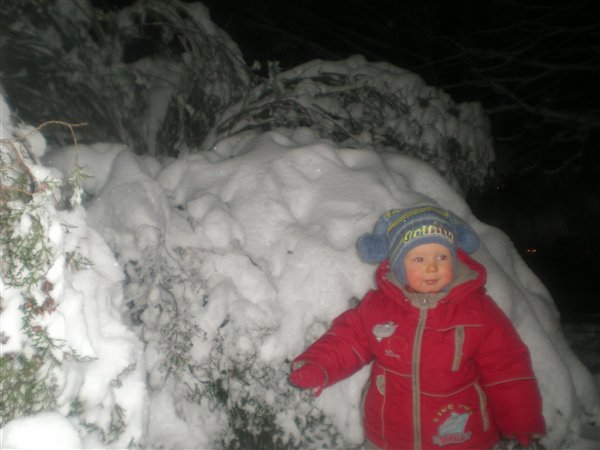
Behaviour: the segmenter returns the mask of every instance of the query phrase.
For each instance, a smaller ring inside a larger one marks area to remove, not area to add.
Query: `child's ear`
[[[380,235],[367,233],[359,237],[357,241],[357,250],[361,258],[366,262],[376,264],[382,261],[386,258],[388,250],[388,241],[385,235]]]

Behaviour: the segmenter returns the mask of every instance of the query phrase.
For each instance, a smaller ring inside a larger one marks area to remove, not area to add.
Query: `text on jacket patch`
[[[454,404],[448,404],[438,411],[433,421],[438,422],[443,419],[443,421],[438,428],[438,434],[433,437],[433,443],[439,446],[467,442],[472,436],[472,432],[465,430],[468,420],[472,412],[469,406],[461,404],[455,406]]]

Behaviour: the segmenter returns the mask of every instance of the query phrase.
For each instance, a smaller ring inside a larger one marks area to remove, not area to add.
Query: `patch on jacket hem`
[[[438,428],[438,434],[433,437],[433,443],[439,446],[443,446],[453,444],[463,443],[471,439],[472,432],[465,432],[465,427],[471,413],[466,413],[460,414],[453,411],[450,415]]]

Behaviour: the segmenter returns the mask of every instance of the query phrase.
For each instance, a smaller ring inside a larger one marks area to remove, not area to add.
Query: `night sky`
[[[277,61],[283,71],[316,58],[335,60],[359,53],[371,61],[385,61],[419,74],[427,84],[445,90],[456,102],[477,101],[482,103],[490,117],[497,159],[485,192],[469,192],[466,199],[479,219],[505,230],[529,265],[549,289],[564,314],[597,314],[600,320],[600,296],[593,281],[600,270],[596,255],[600,254],[600,112],[598,105],[600,72],[600,25],[593,1],[577,0],[568,2],[492,0],[438,0],[348,0],[338,1],[204,0],[214,23],[227,32],[240,48],[249,66],[258,61],[264,69],[270,61]],[[124,6],[132,1],[94,0],[95,5]]]

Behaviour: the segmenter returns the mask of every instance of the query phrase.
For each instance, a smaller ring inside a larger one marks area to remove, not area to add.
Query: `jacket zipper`
[[[427,317],[427,309],[425,306],[420,309],[418,324],[415,333],[415,338],[413,344],[412,368],[413,416],[414,450],[419,450],[422,448],[421,435],[421,429],[420,376],[420,360],[423,334]]]

